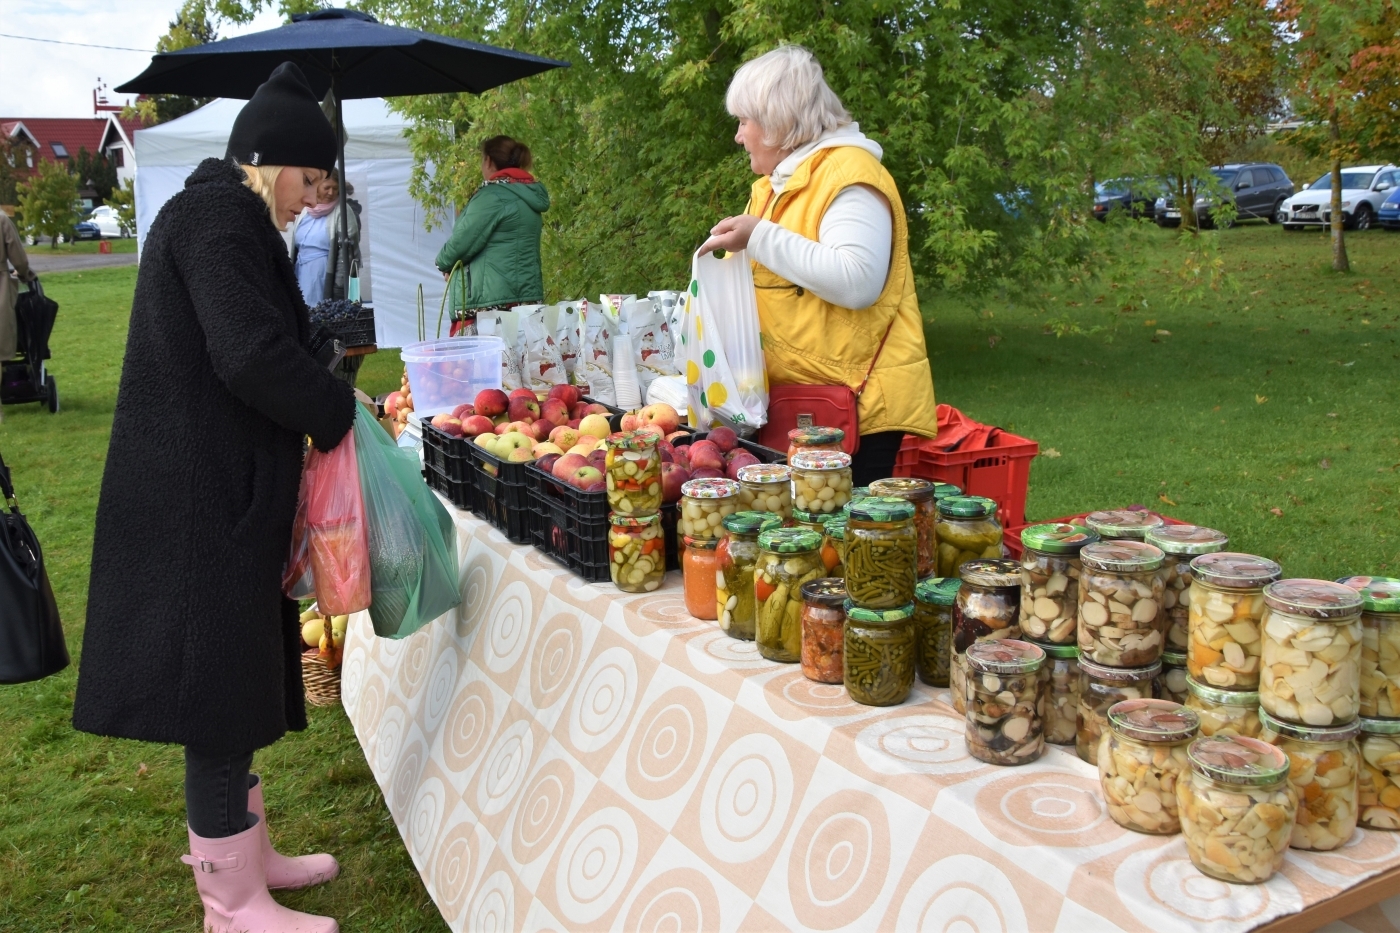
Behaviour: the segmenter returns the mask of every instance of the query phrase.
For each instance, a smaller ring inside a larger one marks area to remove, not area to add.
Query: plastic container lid
[[[853,499],[850,504],[849,519],[854,520],[881,523],[885,523],[911,520],[915,513],[913,504],[901,498],[868,496],[858,499]]]
[[[1161,660],[1164,667],[1169,666],[1181,668],[1187,666],[1187,654],[1184,652],[1169,650],[1164,650],[1161,656]]]
[[[814,426],[809,428],[799,428],[793,429],[788,432],[789,445],[802,447],[807,446],[838,444],[846,437],[843,429],[831,427]]]
[[[1205,701],[1218,706],[1259,708],[1259,690],[1224,690],[1200,683],[1188,674],[1187,679],[1187,688],[1189,693]]]
[[[1359,613],[1362,606],[1362,598],[1357,591],[1348,586],[1328,581],[1305,579],[1291,579],[1269,584],[1264,590],[1264,600],[1267,607],[1276,611],[1322,621],[1343,620]]]
[[[844,541],[847,529],[847,516],[838,513],[825,523],[824,527],[824,531],[827,536],[837,540]]]
[[[681,536],[685,547],[701,550],[712,550],[716,548],[719,542],[719,538],[697,538],[688,536]]]
[[[1195,580],[1217,587],[1236,589],[1252,589],[1261,588],[1279,579],[1282,571],[1279,564],[1266,558],[1242,553],[1222,551],[1194,558],[1189,565]]]
[[[990,498],[979,496],[960,496],[943,497],[937,501],[937,508],[940,514],[950,517],[965,518],[977,518],[989,516],[995,513],[997,506],[996,502]]]
[[[609,521],[613,526],[624,529],[644,529],[654,524],[659,524],[660,518],[659,513],[636,516],[610,512]]]
[[[1198,555],[1222,551],[1228,544],[1228,536],[1217,530],[1202,526],[1188,525],[1162,525],[1147,532],[1145,540],[1161,549],[1168,555],[1177,556]]]
[[[813,512],[806,510],[798,509],[794,507],[792,510],[792,517],[795,521],[804,523],[824,525],[829,522],[838,520],[841,516],[838,512],[825,513],[821,512]]]
[[[1189,747],[1187,753],[1193,772],[1220,783],[1250,786],[1266,786],[1280,783],[1286,779],[1289,771],[1289,759],[1281,749],[1257,739],[1239,736],[1218,735],[1196,739]]]
[[[1363,610],[1367,612],[1380,613],[1400,613],[1400,579],[1385,577],[1363,576],[1353,576],[1340,579],[1336,582],[1358,591],[1362,599]]]
[[[912,478],[889,478],[876,481],[870,485],[870,493],[875,496],[903,498],[916,503],[921,503],[936,498],[936,484],[930,480]]]
[[[725,529],[731,533],[755,535],[767,530],[779,527],[782,522],[782,517],[770,512],[748,511],[740,511],[724,517],[723,522]]]
[[[850,455],[842,451],[824,450],[798,450],[790,461],[791,468],[809,471],[836,471],[850,468],[852,459]]]
[[[999,558],[985,558],[966,561],[959,568],[959,574],[962,581],[971,585],[996,588],[1005,587],[1020,587],[1022,581],[1020,563],[1014,560]]]
[[[1044,650],[1049,657],[1057,659],[1078,659],[1080,652],[1077,645],[1055,645],[1035,643]]]
[[[1046,653],[1041,647],[1030,642],[1017,639],[1005,639],[976,642],[968,647],[966,657],[969,668],[984,673],[1007,674],[1029,673],[1038,670],[1045,661]]]
[[[1045,523],[1030,526],[1022,530],[1021,537],[1023,547],[1048,554],[1077,554],[1081,548],[1099,540],[1098,534],[1084,526],[1061,523]]]
[[[1161,661],[1155,661],[1149,665],[1137,668],[1119,668],[1102,665],[1081,657],[1079,663],[1081,671],[1097,679],[1114,683],[1137,683],[1154,679],[1161,671]]]
[[[1324,727],[1303,725],[1283,721],[1269,714],[1267,710],[1260,708],[1259,713],[1261,725],[1281,737],[1306,742],[1333,743],[1343,743],[1357,738],[1362,730],[1362,724],[1359,719],[1345,724]]]
[[[1390,735],[1400,734],[1400,720],[1368,718],[1364,717],[1359,719],[1361,734]]]
[[[1144,698],[1119,701],[1108,709],[1107,718],[1110,728],[1117,734],[1140,741],[1152,743],[1173,743],[1185,741],[1194,737],[1199,730],[1200,723],[1198,713],[1178,703],[1170,700]]]
[[[1080,558],[1084,568],[1113,572],[1138,572],[1154,570],[1160,567],[1166,557],[1160,548],[1142,541],[1119,539],[1099,542],[1085,546],[1080,552]]]
[[[917,602],[947,607],[953,605],[962,581],[956,578],[932,577],[919,582],[916,586],[915,594]]]
[[[739,482],[754,484],[766,484],[785,483],[790,480],[790,467],[780,464],[751,464],[739,469],[738,474]]]
[[[798,528],[776,528],[761,532],[758,543],[761,549],[774,553],[797,553],[817,550],[822,542],[822,535],[814,531]]]
[[[914,613],[914,604],[910,603],[898,608],[882,610],[857,607],[848,597],[844,604],[848,619],[869,624],[892,623],[904,621],[911,618]]]
[[[607,445],[614,448],[633,451],[648,451],[654,448],[662,438],[653,431],[645,429],[635,429],[629,431],[612,433],[606,440]]]
[[[953,484],[949,483],[935,481],[934,495],[936,500],[940,500],[952,497],[960,496],[964,493],[961,488]]]
[[[732,480],[720,478],[703,478],[688,480],[682,485],[681,490],[683,496],[694,499],[717,499],[733,497],[737,496],[740,490],[739,484]]]
[[[1148,530],[1163,525],[1165,520],[1156,513],[1144,510],[1122,509],[1124,510],[1102,510],[1091,513],[1084,519],[1088,527],[1105,539],[1129,539],[1142,540]]]
[[[800,592],[804,601],[812,602],[822,606],[835,607],[843,607],[848,597],[844,579],[837,577],[828,577],[810,581],[802,586]]]

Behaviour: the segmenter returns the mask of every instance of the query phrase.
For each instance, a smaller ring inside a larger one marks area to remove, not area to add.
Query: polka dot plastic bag
[[[765,423],[768,400],[764,358],[760,341],[758,315],[751,266],[745,250],[720,256],[716,253],[694,256],[692,279],[684,296],[685,306],[675,360],[687,383],[690,424],[702,430],[725,423],[747,437]]]

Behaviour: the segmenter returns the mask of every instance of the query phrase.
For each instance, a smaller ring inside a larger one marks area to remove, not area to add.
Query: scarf
[[[489,182],[498,182],[533,183],[537,180],[528,172],[518,168],[508,168],[497,171],[487,180]]]
[[[780,195],[786,184],[800,164],[817,151],[830,148],[849,146],[863,149],[871,154],[878,160],[882,159],[883,151],[881,146],[861,133],[858,123],[851,123],[823,134],[816,139],[795,150],[781,161],[770,175],[770,184],[775,195]]]
[[[336,206],[336,201],[319,203],[308,209],[311,216],[318,218],[326,217]]]

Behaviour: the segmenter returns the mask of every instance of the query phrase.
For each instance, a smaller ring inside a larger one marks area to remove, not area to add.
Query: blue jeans
[[[253,780],[250,775],[253,752],[236,755],[207,755],[187,746],[185,750],[185,791],[188,825],[195,835],[205,839],[223,838],[239,834],[249,827],[248,792]]]

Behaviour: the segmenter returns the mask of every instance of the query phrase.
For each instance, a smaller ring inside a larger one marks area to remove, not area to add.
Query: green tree
[[[11,205],[15,204],[17,191],[15,165],[11,163],[23,159],[23,153],[13,145],[10,139],[0,136],[0,204]]]
[[[19,214],[25,232],[31,235],[52,237],[54,247],[58,236],[70,236],[78,220],[78,179],[62,165],[55,161],[44,160],[39,163],[37,173],[19,187]]]
[[[75,172],[80,187],[86,186],[93,189],[98,202],[105,203],[111,195],[113,190],[118,184],[116,169],[105,153],[89,154],[85,147],[80,147],[75,162]]]
[[[135,205],[134,179],[128,178],[122,182],[121,187],[113,190],[107,202],[117,211],[119,222],[125,232],[134,233],[136,229],[135,218]]]

